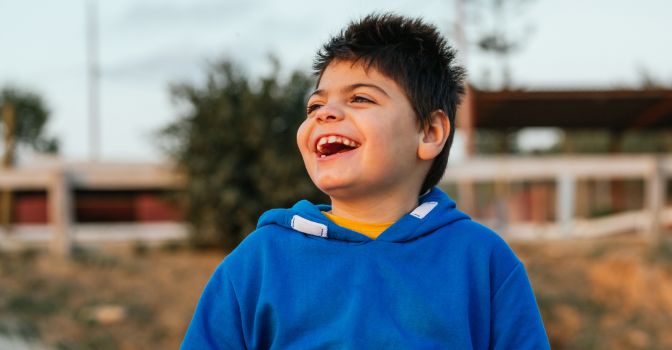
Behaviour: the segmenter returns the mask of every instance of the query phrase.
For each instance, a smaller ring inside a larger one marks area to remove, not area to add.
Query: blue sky
[[[331,2],[251,0],[247,1],[183,0],[99,0],[101,85],[102,160],[160,160],[162,156],[156,144],[154,132],[177,117],[179,111],[170,101],[168,86],[171,82],[200,81],[208,62],[224,56],[237,60],[252,75],[262,74],[270,69],[267,57],[271,53],[278,57],[286,71],[293,69],[309,69],[313,54],[320,44],[350,20],[375,10],[423,17],[450,35],[456,7],[452,1],[426,1],[342,0]],[[672,86],[672,46],[668,16],[672,11],[672,2],[664,0],[566,0],[531,0],[523,12],[507,19],[508,31],[528,37],[522,49],[510,58],[514,85],[523,88],[612,88],[640,86],[643,72],[662,83]],[[70,160],[86,160],[89,154],[86,95],[85,0],[44,1],[32,0],[0,0],[0,86],[11,84],[37,91],[45,98],[52,112],[48,133],[60,137],[63,155]],[[471,79],[478,84],[484,84],[487,69],[491,70],[491,80],[496,86],[499,72],[496,63],[472,49],[468,49],[465,60]],[[478,25],[472,21],[467,35],[473,38],[478,32]]]

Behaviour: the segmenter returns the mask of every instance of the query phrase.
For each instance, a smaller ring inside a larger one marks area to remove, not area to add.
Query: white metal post
[[[51,250],[54,255],[68,257],[72,251],[72,239],[71,235],[72,225],[72,199],[71,201],[72,191],[67,172],[62,169],[58,169],[52,175],[48,190],[49,210],[49,219],[51,223],[53,235],[51,243]]]
[[[576,180],[573,174],[565,173],[561,173],[557,178],[556,216],[556,220],[565,236],[567,236],[571,233],[572,229],[575,210]]]
[[[666,189],[665,188],[665,179],[662,159],[656,157],[652,159],[651,169],[649,175],[646,180],[646,188],[647,204],[649,215],[649,228],[646,235],[649,240],[654,243],[658,241],[662,233],[662,224],[661,219],[662,213],[662,209],[664,205]]]

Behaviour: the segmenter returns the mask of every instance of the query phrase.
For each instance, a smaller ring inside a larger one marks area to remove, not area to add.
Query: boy
[[[456,203],[435,186],[444,172],[453,137],[456,106],[464,90],[462,69],[454,64],[454,53],[434,27],[417,20],[391,15],[371,15],[348,26],[318,52],[314,66],[319,81],[307,104],[307,117],[297,132],[297,143],[311,180],[332,199],[330,206],[301,201],[290,209],[273,209],[261,216],[257,228],[219,266],[204,290],[181,348],[185,349],[496,349],[547,349],[549,345],[523,265],[497,235],[456,209]]]

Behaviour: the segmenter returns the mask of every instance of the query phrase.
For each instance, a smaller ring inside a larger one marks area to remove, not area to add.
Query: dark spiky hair
[[[435,26],[426,23],[420,18],[413,19],[393,14],[371,14],[357,21],[353,21],[337,35],[333,37],[317,52],[313,65],[314,73],[320,78],[329,64],[336,59],[363,64],[366,70],[373,68],[396,82],[405,92],[415,112],[419,127],[423,128],[429,125],[432,112],[441,109],[448,115],[450,123],[450,133],[444,148],[435,159],[422,184],[421,194],[437,184],[443,175],[454,136],[456,110],[465,91],[464,82],[465,70],[455,63],[455,52],[440,34]]]

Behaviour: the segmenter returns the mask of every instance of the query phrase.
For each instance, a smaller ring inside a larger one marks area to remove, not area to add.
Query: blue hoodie
[[[455,202],[439,189],[435,188],[420,198],[420,205],[387,229],[375,240],[334,224],[321,213],[331,207],[300,201],[290,209],[274,209],[262,214],[256,229],[217,268],[204,290],[182,344],[182,349],[549,349],[548,341],[524,267],[504,241],[494,232],[475,222],[456,208]]]

